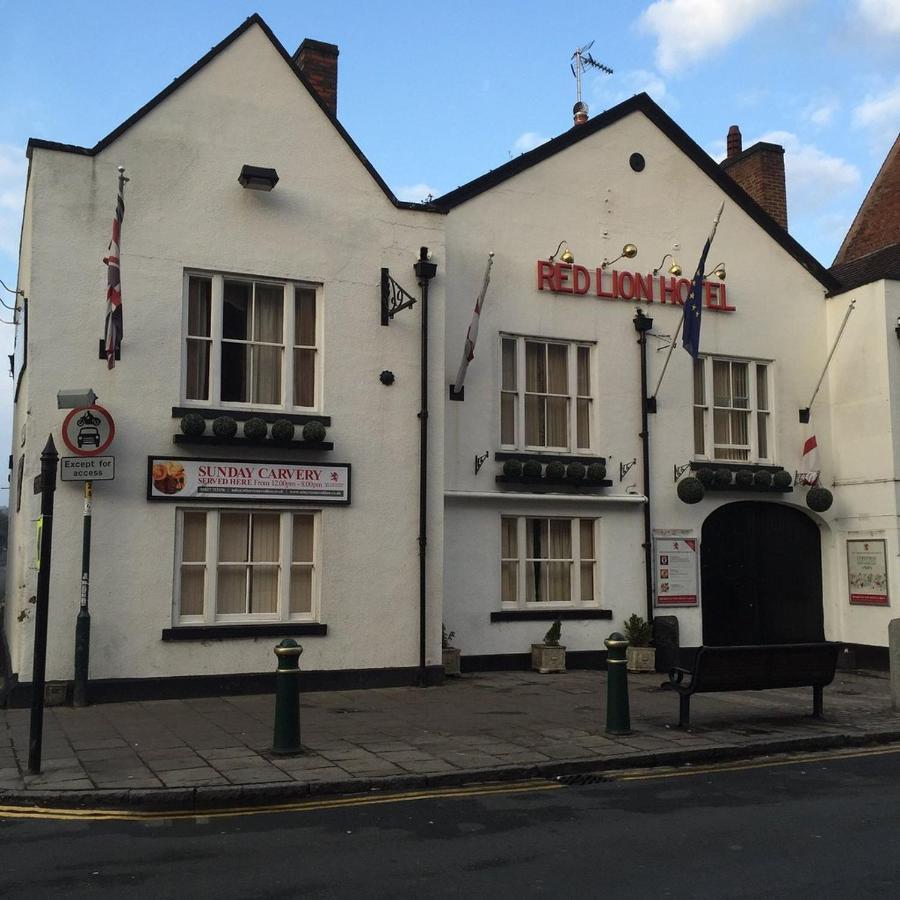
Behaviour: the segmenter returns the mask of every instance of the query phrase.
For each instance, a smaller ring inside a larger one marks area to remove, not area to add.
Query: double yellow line
[[[892,745],[887,747],[836,750],[811,753],[800,753],[776,759],[728,762],[698,766],[670,768],[655,770],[638,770],[612,771],[604,773],[604,781],[636,781],[695,776],[699,775],[726,772],[735,772],[815,762],[826,762],[834,760],[900,754],[900,746]]]
[[[130,821],[147,822],[167,820],[195,819],[202,820],[229,817],[294,812],[304,812],[435,799],[473,797],[555,790],[564,786],[557,783],[539,780],[496,783],[451,788],[404,792],[360,795],[259,806],[236,807],[204,811],[194,810],[160,811],[134,811],[111,809],[73,809],[0,805],[0,819],[44,819],[78,821]]]

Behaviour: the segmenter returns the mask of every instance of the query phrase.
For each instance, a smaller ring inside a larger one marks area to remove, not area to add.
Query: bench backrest
[[[692,689],[697,692],[748,689],[809,686],[825,686],[833,680],[840,644],[833,642],[822,643],[744,646],[703,646],[699,649],[693,669]]]

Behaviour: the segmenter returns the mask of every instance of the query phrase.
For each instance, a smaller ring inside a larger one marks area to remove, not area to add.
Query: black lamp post
[[[647,352],[646,335],[653,325],[653,319],[638,309],[632,323],[638,335],[638,343],[640,348],[641,396],[641,429],[643,484],[643,490],[645,498],[644,511],[645,584],[646,596],[647,622],[653,621],[652,567],[651,563],[652,543],[652,534],[650,501],[650,466],[648,413],[655,410],[655,398],[647,398]]]

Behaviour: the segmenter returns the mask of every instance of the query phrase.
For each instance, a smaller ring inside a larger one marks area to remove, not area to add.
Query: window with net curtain
[[[187,275],[187,323],[185,341],[185,400],[215,404],[254,405],[278,408],[316,408],[318,392],[317,335],[318,293],[314,287],[292,283],[240,279],[214,275]]]
[[[770,462],[773,456],[770,437],[770,396],[769,381],[771,366],[770,362],[704,357],[694,361],[693,378],[694,457],[715,460],[745,462]]]
[[[501,602],[506,607],[534,607],[544,604],[576,606],[596,605],[598,601],[597,588],[596,519],[582,518],[573,519],[552,517],[502,516],[501,522]]]
[[[181,515],[181,536],[177,614],[180,619],[213,623],[217,621],[314,619],[317,614],[315,540],[317,513],[282,512],[259,510],[182,510]]]
[[[501,334],[501,356],[500,437],[502,446],[519,449],[555,449],[569,451],[591,451],[592,396],[590,363],[591,349],[590,344],[535,339]]]

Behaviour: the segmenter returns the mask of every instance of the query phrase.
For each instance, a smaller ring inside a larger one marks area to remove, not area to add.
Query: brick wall
[[[293,60],[310,85],[332,114],[336,116],[337,96],[337,61],[339,50],[336,45],[305,38],[293,56]]]
[[[784,148],[775,144],[760,142],[741,152],[739,134],[736,142],[731,131],[729,137],[729,151],[738,151],[721,162],[722,168],[782,227],[787,231],[787,215],[784,158]]]

